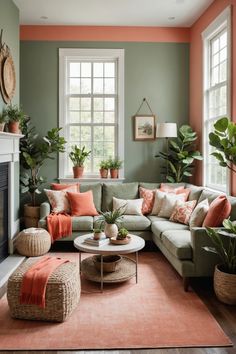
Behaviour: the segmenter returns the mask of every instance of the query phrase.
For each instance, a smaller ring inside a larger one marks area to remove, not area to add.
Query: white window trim
[[[65,89],[66,85],[65,80],[65,75],[66,65],[67,59],[76,59],[76,57],[83,57],[86,59],[93,57],[93,59],[102,59],[107,60],[116,59],[118,62],[118,93],[117,91],[118,98],[117,109],[118,113],[117,122],[118,126],[117,133],[118,151],[117,149],[118,156],[123,162],[123,167],[119,173],[120,179],[124,179],[124,49],[94,49],[88,48],[84,49],[78,48],[59,48],[59,126],[62,127],[60,134],[65,137],[65,128],[66,107],[64,98],[65,96]],[[59,179],[65,179],[71,176],[66,176],[66,166],[65,162],[66,156],[64,152],[59,155]],[[99,176],[95,176],[94,179],[99,179]]]
[[[227,58],[228,56],[227,65],[227,92],[228,96],[227,105],[227,111],[226,116],[231,118],[231,59],[232,61],[231,54],[231,6],[227,6],[216,18],[202,33],[203,47],[203,100],[202,123],[203,130],[202,128],[203,136],[202,142],[203,160],[203,185],[208,188],[214,190],[221,191],[219,187],[214,185],[210,185],[207,183],[206,172],[206,157],[207,153],[206,148],[206,139],[210,139],[206,136],[205,125],[205,120],[207,107],[206,104],[206,97],[205,92],[209,81],[208,72],[210,58],[209,47],[209,41],[221,30],[227,25],[227,37],[228,35],[227,44]],[[227,167],[226,174],[226,190],[222,190],[230,195],[231,189],[230,171]]]

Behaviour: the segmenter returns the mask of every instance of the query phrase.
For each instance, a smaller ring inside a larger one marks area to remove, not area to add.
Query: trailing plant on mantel
[[[64,138],[59,136],[60,128],[54,128],[47,132],[47,134],[45,137],[41,137],[36,133],[35,128],[31,124],[30,118],[27,118],[22,125],[22,132],[24,136],[20,141],[20,148],[21,152],[20,156],[21,174],[20,180],[22,193],[27,193],[30,195],[32,207],[37,204],[36,195],[41,193],[40,190],[41,185],[46,182],[45,178],[39,174],[42,166],[46,160],[51,159],[55,159],[56,153],[65,151],[65,144],[66,142]]]
[[[174,183],[178,183],[183,181],[185,177],[189,177],[193,175],[192,174],[193,164],[194,160],[202,160],[203,158],[199,151],[195,150],[195,142],[197,139],[197,133],[193,131],[189,125],[182,125],[178,131],[177,138],[171,139],[168,142],[169,144],[167,152],[161,152],[156,156],[166,161],[166,163],[163,167],[163,173],[166,177],[167,181]]]

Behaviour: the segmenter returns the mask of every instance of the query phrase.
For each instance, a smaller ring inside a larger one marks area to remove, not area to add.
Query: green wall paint
[[[44,135],[47,130],[58,125],[58,48],[125,48],[125,173],[126,181],[136,180],[143,181],[161,181],[160,170],[160,162],[153,156],[159,151],[163,149],[164,143],[162,139],[151,142],[133,142],[133,134],[132,117],[136,112],[143,98],[146,97],[153,111],[157,116],[159,122],[176,122],[180,125],[188,122],[189,80],[189,45],[173,43],[130,43],[98,42],[68,42],[22,41],[20,50],[21,62],[20,70],[21,74],[20,100],[24,109],[31,117],[39,133]],[[57,168],[57,160],[50,163],[42,169],[42,173],[47,177],[49,182],[58,177]],[[140,113],[149,113],[147,109]]]
[[[16,89],[14,97],[12,102],[18,104],[19,102],[19,10],[15,5],[12,0],[0,0],[0,30],[3,29],[3,36],[2,40],[9,46],[14,62],[15,69],[16,75]],[[0,94],[0,112],[6,106]]]

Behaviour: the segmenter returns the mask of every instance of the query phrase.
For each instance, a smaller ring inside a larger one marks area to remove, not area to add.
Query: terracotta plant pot
[[[225,304],[234,305],[236,304],[236,274],[230,274],[222,271],[220,265],[215,266],[214,279],[214,287],[215,293],[218,299]]]
[[[119,176],[119,170],[117,169],[110,169],[110,177],[113,178],[118,178]]]
[[[103,234],[102,230],[101,232],[94,232],[94,239],[96,240],[100,240],[102,238]]]
[[[81,178],[83,175],[84,170],[84,166],[74,166],[73,168],[74,178]]]
[[[104,234],[105,232],[106,237],[110,238],[113,237],[117,237],[118,233],[118,228],[116,224],[109,224],[105,223]]]
[[[38,223],[40,218],[40,207],[38,206],[34,206],[27,204],[25,204],[24,207],[24,219],[25,227],[27,228],[34,227],[38,227]]]
[[[100,170],[100,174],[101,178],[108,178],[108,169],[100,169],[99,172]]]
[[[16,121],[13,121],[8,123],[8,128],[10,133],[19,134],[21,133],[20,128],[20,122]]]
[[[0,132],[3,132],[4,131],[5,123],[0,123]]]

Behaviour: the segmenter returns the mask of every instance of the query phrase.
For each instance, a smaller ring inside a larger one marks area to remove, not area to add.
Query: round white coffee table
[[[138,281],[138,251],[142,249],[145,245],[145,241],[141,237],[131,234],[131,240],[128,244],[124,245],[118,245],[110,243],[104,245],[98,246],[90,245],[85,243],[85,239],[93,236],[93,234],[87,234],[77,237],[74,241],[74,245],[79,251],[80,271],[84,274],[86,278],[93,281],[100,282],[101,286],[101,291],[103,291],[103,283],[113,283],[125,281],[135,276],[136,278],[136,284]],[[116,271],[112,273],[107,273],[104,277],[103,266],[103,255],[123,255],[131,253],[135,253],[135,261],[127,257],[123,257],[123,258],[120,264],[120,271]],[[92,257],[87,258],[81,262],[81,251],[89,253],[101,255],[101,273],[99,274],[95,268],[93,264]]]

